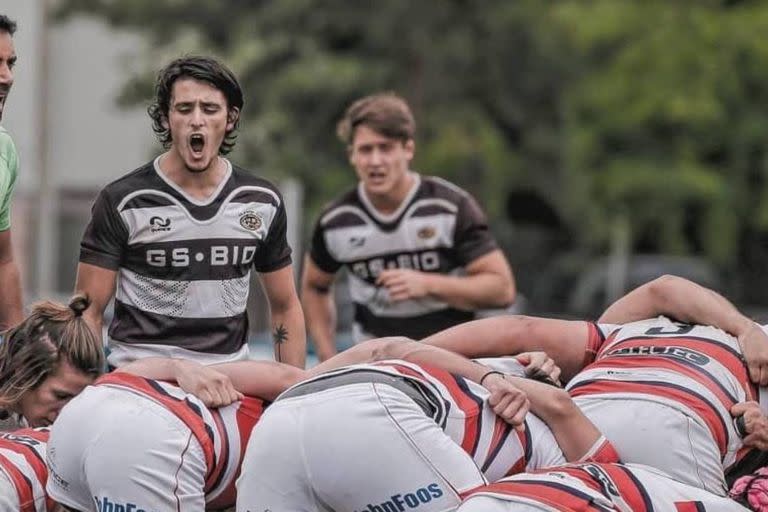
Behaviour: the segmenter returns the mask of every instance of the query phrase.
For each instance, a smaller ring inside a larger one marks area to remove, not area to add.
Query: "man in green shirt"
[[[22,318],[22,308],[20,274],[14,258],[11,240],[10,219],[11,201],[18,171],[18,159],[15,146],[8,132],[0,125],[0,329],[5,329],[18,323]],[[16,29],[16,23],[0,13],[0,121],[13,81],[13,68],[17,59],[13,42],[13,35]]]

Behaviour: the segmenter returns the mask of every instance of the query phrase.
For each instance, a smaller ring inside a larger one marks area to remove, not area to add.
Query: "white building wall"
[[[156,147],[149,117],[143,108],[122,109],[114,103],[121,86],[131,74],[142,48],[141,40],[135,35],[115,32],[99,21],[79,18],[50,30],[49,73],[50,78],[48,98],[50,135],[48,142],[48,161],[53,182],[58,186],[70,188],[97,188],[142,165],[150,158]]]
[[[130,75],[142,50],[142,41],[137,35],[119,32],[94,19],[79,17],[54,26],[48,18],[45,0],[3,0],[0,10],[19,24],[14,40],[19,59],[14,84],[2,123],[12,133],[20,155],[21,167],[13,218],[13,234],[28,299],[70,292],[77,259],[76,246],[88,213],[89,202],[95,192],[105,184],[144,163],[158,149],[145,108],[121,109],[114,103],[121,86]]]
[[[5,0],[0,7],[0,12],[16,20],[19,26],[14,38],[14,42],[18,59],[15,71],[15,81],[3,115],[2,124],[12,135],[18,149],[22,168],[17,190],[33,191],[38,182],[38,175],[41,162],[41,155],[38,151],[40,118],[42,114],[42,106],[38,99],[43,86],[40,79],[42,66],[40,56],[43,52],[41,35],[43,20],[43,2],[38,0]]]

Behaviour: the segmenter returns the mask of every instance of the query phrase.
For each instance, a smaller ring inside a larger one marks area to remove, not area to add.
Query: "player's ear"
[[[232,131],[237,123],[240,115],[240,111],[237,107],[233,107],[228,110],[227,121],[226,131]]]
[[[409,161],[413,159],[415,152],[415,143],[414,139],[411,138],[404,142],[403,145],[407,155],[407,158]]]

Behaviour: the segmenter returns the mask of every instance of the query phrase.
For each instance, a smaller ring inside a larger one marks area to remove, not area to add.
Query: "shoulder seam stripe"
[[[230,204],[233,197],[241,192],[245,190],[250,190],[264,192],[271,196],[276,200],[278,209],[280,206],[280,201],[278,196],[272,191],[264,187],[252,186],[241,186],[231,192],[223,201],[216,214],[209,219],[201,221],[189,215],[191,221],[199,225],[203,225],[210,224],[217,220],[224,210],[226,205]],[[117,207],[118,212],[121,214],[127,202],[139,195],[146,194],[159,196],[167,199],[177,206],[182,208],[188,212],[188,210],[179,200],[167,193],[158,190],[148,189],[142,189],[129,194],[121,200]]]

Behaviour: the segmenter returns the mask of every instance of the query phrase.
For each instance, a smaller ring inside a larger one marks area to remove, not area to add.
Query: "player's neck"
[[[208,168],[194,171],[187,168],[183,160],[173,151],[169,151],[160,156],[158,167],[161,173],[191,197],[201,200],[207,200],[218,190],[222,180],[226,179],[228,167],[225,159],[218,157],[214,158]]]
[[[369,191],[364,191],[370,203],[377,211],[383,215],[389,215],[398,210],[406,200],[416,183],[416,179],[415,175],[412,171],[408,171],[398,183],[395,187],[383,194],[376,194]]]

